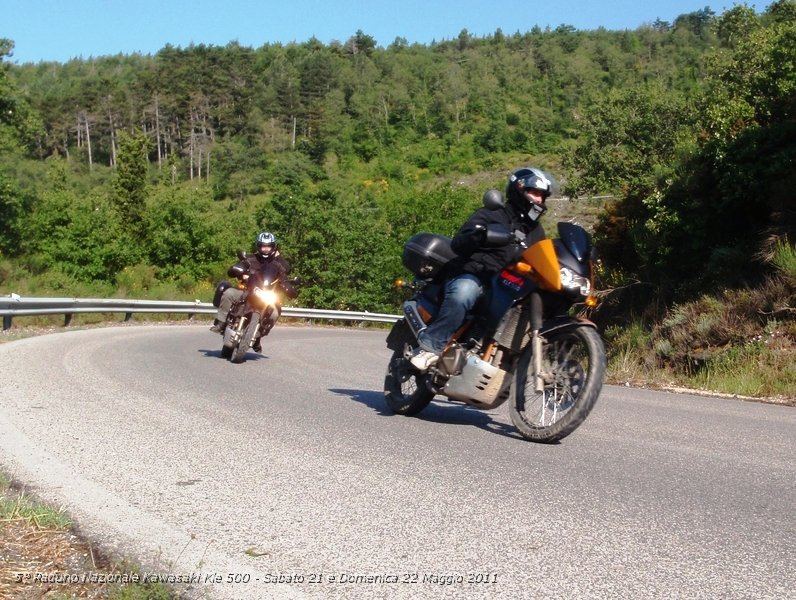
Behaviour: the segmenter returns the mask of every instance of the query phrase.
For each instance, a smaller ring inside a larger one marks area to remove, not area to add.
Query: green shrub
[[[129,296],[138,297],[145,295],[157,282],[155,267],[147,264],[139,264],[126,267],[116,275],[116,283],[119,289],[119,294],[123,297]]]
[[[783,237],[776,242],[771,262],[780,273],[792,282],[796,284],[796,246],[790,243],[787,237]]]

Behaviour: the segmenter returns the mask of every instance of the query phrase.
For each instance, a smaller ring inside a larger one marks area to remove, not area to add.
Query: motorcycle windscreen
[[[560,268],[553,241],[549,239],[544,239],[532,245],[522,253],[522,260],[527,263],[532,267],[532,275],[539,283],[542,288],[552,291],[561,291]]]
[[[578,225],[567,222],[559,222],[557,226],[558,227],[559,239],[564,248],[581,264],[587,262],[590,257],[592,246],[591,238],[584,228]]]

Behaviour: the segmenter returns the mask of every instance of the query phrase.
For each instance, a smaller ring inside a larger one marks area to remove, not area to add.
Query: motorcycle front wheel
[[[232,363],[239,363],[244,361],[247,352],[251,345],[260,323],[260,317],[259,313],[254,312],[249,315],[249,320],[238,344],[234,350],[231,359]]]
[[[395,413],[407,416],[415,415],[425,408],[431,401],[435,394],[425,386],[424,375],[417,370],[404,356],[402,350],[398,349],[394,351],[393,355],[388,365],[384,383],[384,394],[387,405]]]
[[[606,358],[604,346],[598,333],[594,328],[585,325],[550,333],[543,347],[542,370],[545,375],[544,390],[540,393],[535,391],[532,355],[530,345],[520,357],[515,371],[510,408],[510,414],[512,421],[523,437],[532,441],[549,443],[558,441],[570,434],[582,424],[594,406],[601,391],[606,369]]]

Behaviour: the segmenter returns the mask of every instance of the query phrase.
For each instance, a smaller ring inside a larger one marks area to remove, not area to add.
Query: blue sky
[[[457,37],[463,28],[475,36],[489,35],[499,28],[506,34],[527,31],[536,26],[554,28],[564,23],[585,30],[601,27],[612,30],[633,29],[657,19],[672,22],[677,16],[710,7],[717,15],[732,7],[736,0],[675,0],[381,0],[0,0],[0,37],[14,40],[15,48],[9,62],[67,61],[72,58],[134,53],[153,54],[166,45],[185,47],[191,44],[225,45],[232,41],[255,48],[267,43],[305,42],[313,36],[325,44],[335,41],[344,42],[359,29],[373,37],[379,46],[389,46],[397,37],[423,44]],[[769,5],[754,5],[758,11]]]

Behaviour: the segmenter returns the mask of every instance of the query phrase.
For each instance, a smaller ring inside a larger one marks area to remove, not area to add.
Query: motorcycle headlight
[[[586,297],[591,293],[591,283],[589,279],[583,276],[577,274],[568,268],[563,267],[560,269],[561,281],[562,287],[569,291],[576,292],[581,296]]]
[[[267,306],[270,305],[276,305],[278,301],[277,293],[273,290],[266,290],[259,288],[255,288],[254,293],[257,298],[264,304]]]

